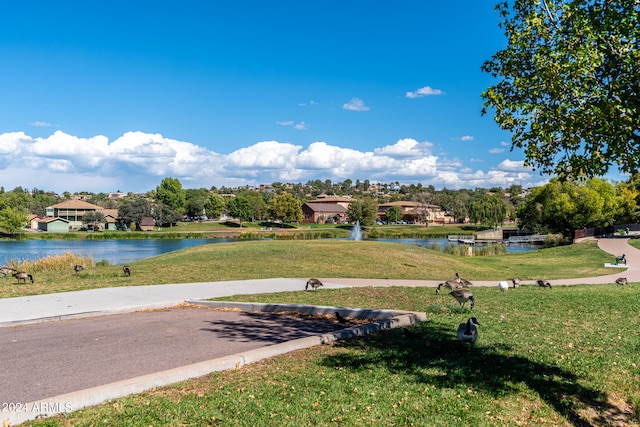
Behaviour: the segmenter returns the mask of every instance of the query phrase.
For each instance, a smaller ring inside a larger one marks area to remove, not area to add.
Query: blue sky
[[[27,2],[3,2],[0,9],[0,183],[7,191],[17,186],[57,191],[145,191],[155,188],[165,176],[178,178],[185,188],[255,185],[283,182],[362,180],[467,188],[519,185],[527,187],[542,184],[548,178],[523,167],[524,153],[510,150],[509,135],[498,128],[491,115],[481,117],[481,92],[493,83],[490,76],[481,72],[480,65],[506,44],[492,2],[366,1],[233,1],[161,1],[57,2],[36,0]]]

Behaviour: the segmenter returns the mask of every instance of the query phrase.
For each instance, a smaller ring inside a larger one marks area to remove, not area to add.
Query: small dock
[[[521,236],[512,236],[508,238],[508,242],[511,243],[523,243],[540,242],[544,242],[546,238],[546,235],[525,235]]]
[[[448,235],[448,241],[452,242],[456,242],[465,244],[469,244],[473,245],[475,243],[475,239],[473,235]]]

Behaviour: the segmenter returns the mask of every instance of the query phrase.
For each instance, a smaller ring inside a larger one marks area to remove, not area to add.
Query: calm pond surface
[[[6,265],[9,260],[28,260],[32,261],[50,256],[61,255],[68,253],[85,257],[92,257],[96,263],[104,259],[112,264],[124,264],[169,252],[201,245],[222,243],[238,240],[234,239],[150,239],[146,240],[34,240],[14,241],[10,240],[0,241],[0,266]],[[450,242],[446,239],[432,238],[428,239],[410,238],[395,238],[393,239],[376,239],[376,240],[428,247],[435,243],[443,246]],[[535,250],[537,247],[508,245],[508,252]]]
[[[8,261],[14,259],[21,260],[35,260],[47,257],[69,253],[80,256],[93,258],[95,262],[105,260],[112,264],[123,264],[173,251],[205,244],[227,242],[232,240],[225,239],[150,239],[148,240],[36,240],[12,241],[0,241],[0,266],[6,265]]]

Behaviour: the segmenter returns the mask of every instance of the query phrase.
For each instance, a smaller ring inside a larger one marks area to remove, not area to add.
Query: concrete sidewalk
[[[189,300],[196,300],[235,295],[279,292],[304,290],[307,280],[275,278],[270,279],[174,284],[118,287],[11,298],[0,299],[0,327],[57,320],[78,318],[115,313],[131,312],[145,309],[175,306]],[[324,283],[325,288],[343,287],[347,285]]]

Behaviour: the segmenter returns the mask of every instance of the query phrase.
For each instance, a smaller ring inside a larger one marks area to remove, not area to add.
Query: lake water
[[[6,265],[9,260],[28,260],[32,261],[50,256],[61,255],[68,253],[79,256],[92,257],[95,262],[105,260],[112,264],[124,264],[169,252],[205,244],[212,244],[236,241],[235,239],[149,239],[147,240],[27,240],[22,241],[0,240],[0,266]],[[450,242],[446,239],[424,239],[399,238],[395,239],[376,239],[380,241],[386,241],[428,247],[436,243],[443,246]],[[508,252],[535,250],[535,247],[507,245]]]
[[[25,260],[35,260],[47,257],[69,253],[80,256],[93,258],[95,262],[106,260],[113,264],[126,264],[134,261],[159,255],[168,252],[205,244],[226,242],[231,240],[224,239],[150,239],[147,240],[48,240],[0,241],[0,266],[5,266],[10,259]]]

